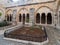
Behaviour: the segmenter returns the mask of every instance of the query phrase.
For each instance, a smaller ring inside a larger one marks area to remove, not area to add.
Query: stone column
[[[16,16],[17,10],[15,10],[17,9],[13,10],[13,17],[12,22],[13,20],[13,25],[16,25],[17,24],[16,20]]]
[[[33,8],[31,8],[30,11],[30,25],[32,26],[34,23],[34,13],[35,9]]]
[[[58,16],[55,12],[54,17],[54,26],[56,27],[58,23]]]
[[[40,13],[40,25],[41,23],[41,17],[42,15]]]
[[[52,26],[54,23],[54,13],[52,13],[51,17],[52,15]]]
[[[58,23],[60,27],[60,12],[59,10],[58,13],[58,21],[59,23]]]
[[[45,16],[46,18],[46,22],[45,23],[47,26],[47,14]]]

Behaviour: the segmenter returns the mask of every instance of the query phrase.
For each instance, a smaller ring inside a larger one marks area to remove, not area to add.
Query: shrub
[[[2,16],[2,13],[0,11],[0,16]]]
[[[11,24],[5,21],[1,21],[3,22],[0,22],[0,27],[2,27],[10,25]]]

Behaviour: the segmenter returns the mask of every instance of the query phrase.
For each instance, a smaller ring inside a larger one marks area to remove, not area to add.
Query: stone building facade
[[[32,25],[34,23],[36,25],[50,26],[55,26],[59,27],[60,25],[60,0],[46,1],[47,2],[43,1],[42,3],[40,0],[37,0],[41,2],[40,3],[34,3],[36,2],[32,3],[29,3],[29,5],[27,1],[27,4],[24,4],[16,6],[5,7],[3,12],[6,12],[4,13],[5,17],[4,19],[7,21],[15,24],[15,23],[23,25],[23,24],[28,25]],[[2,10],[2,9],[1,8],[1,10]]]

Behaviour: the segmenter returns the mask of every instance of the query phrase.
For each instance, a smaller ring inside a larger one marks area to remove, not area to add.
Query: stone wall
[[[16,13],[16,19],[15,19],[17,23],[21,23],[19,21],[19,13],[23,14],[24,13],[29,13],[30,15],[30,26],[34,20],[35,23],[35,19],[36,13],[40,12],[39,13],[45,12],[47,15],[47,12],[51,12],[52,14],[53,19],[52,24],[53,26],[59,22],[57,22],[58,18],[57,20],[58,15],[56,16],[58,4],[59,0],[57,0],[52,2],[48,2],[44,3],[46,2],[35,4],[31,4],[27,5],[29,4],[17,6],[8,7],[5,9],[6,13],[5,15],[7,15],[7,11],[12,10],[13,13],[13,9],[14,10],[18,11]],[[28,10],[26,11],[20,11],[22,10]],[[32,10],[31,11],[31,9],[32,9]],[[33,11],[33,9],[34,9],[34,10]]]
[[[5,18],[5,9],[1,4],[0,7],[0,11],[2,14],[0,17],[0,22],[4,20]]]

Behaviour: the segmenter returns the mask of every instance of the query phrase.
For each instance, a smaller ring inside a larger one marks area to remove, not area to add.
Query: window
[[[36,16],[36,23],[40,23],[40,13],[37,13]]]
[[[26,22],[29,22],[29,14],[27,14],[26,18]]]
[[[21,14],[19,14],[19,22],[21,22]]]
[[[25,24],[25,14],[23,14],[23,24]]]
[[[12,21],[12,15],[10,13],[10,21]]]
[[[7,15],[7,21],[9,21],[9,15]]]
[[[48,13],[47,16],[47,24],[52,24],[52,18],[51,13]]]
[[[45,24],[46,20],[45,13],[42,13],[41,18],[41,23],[44,24]]]

